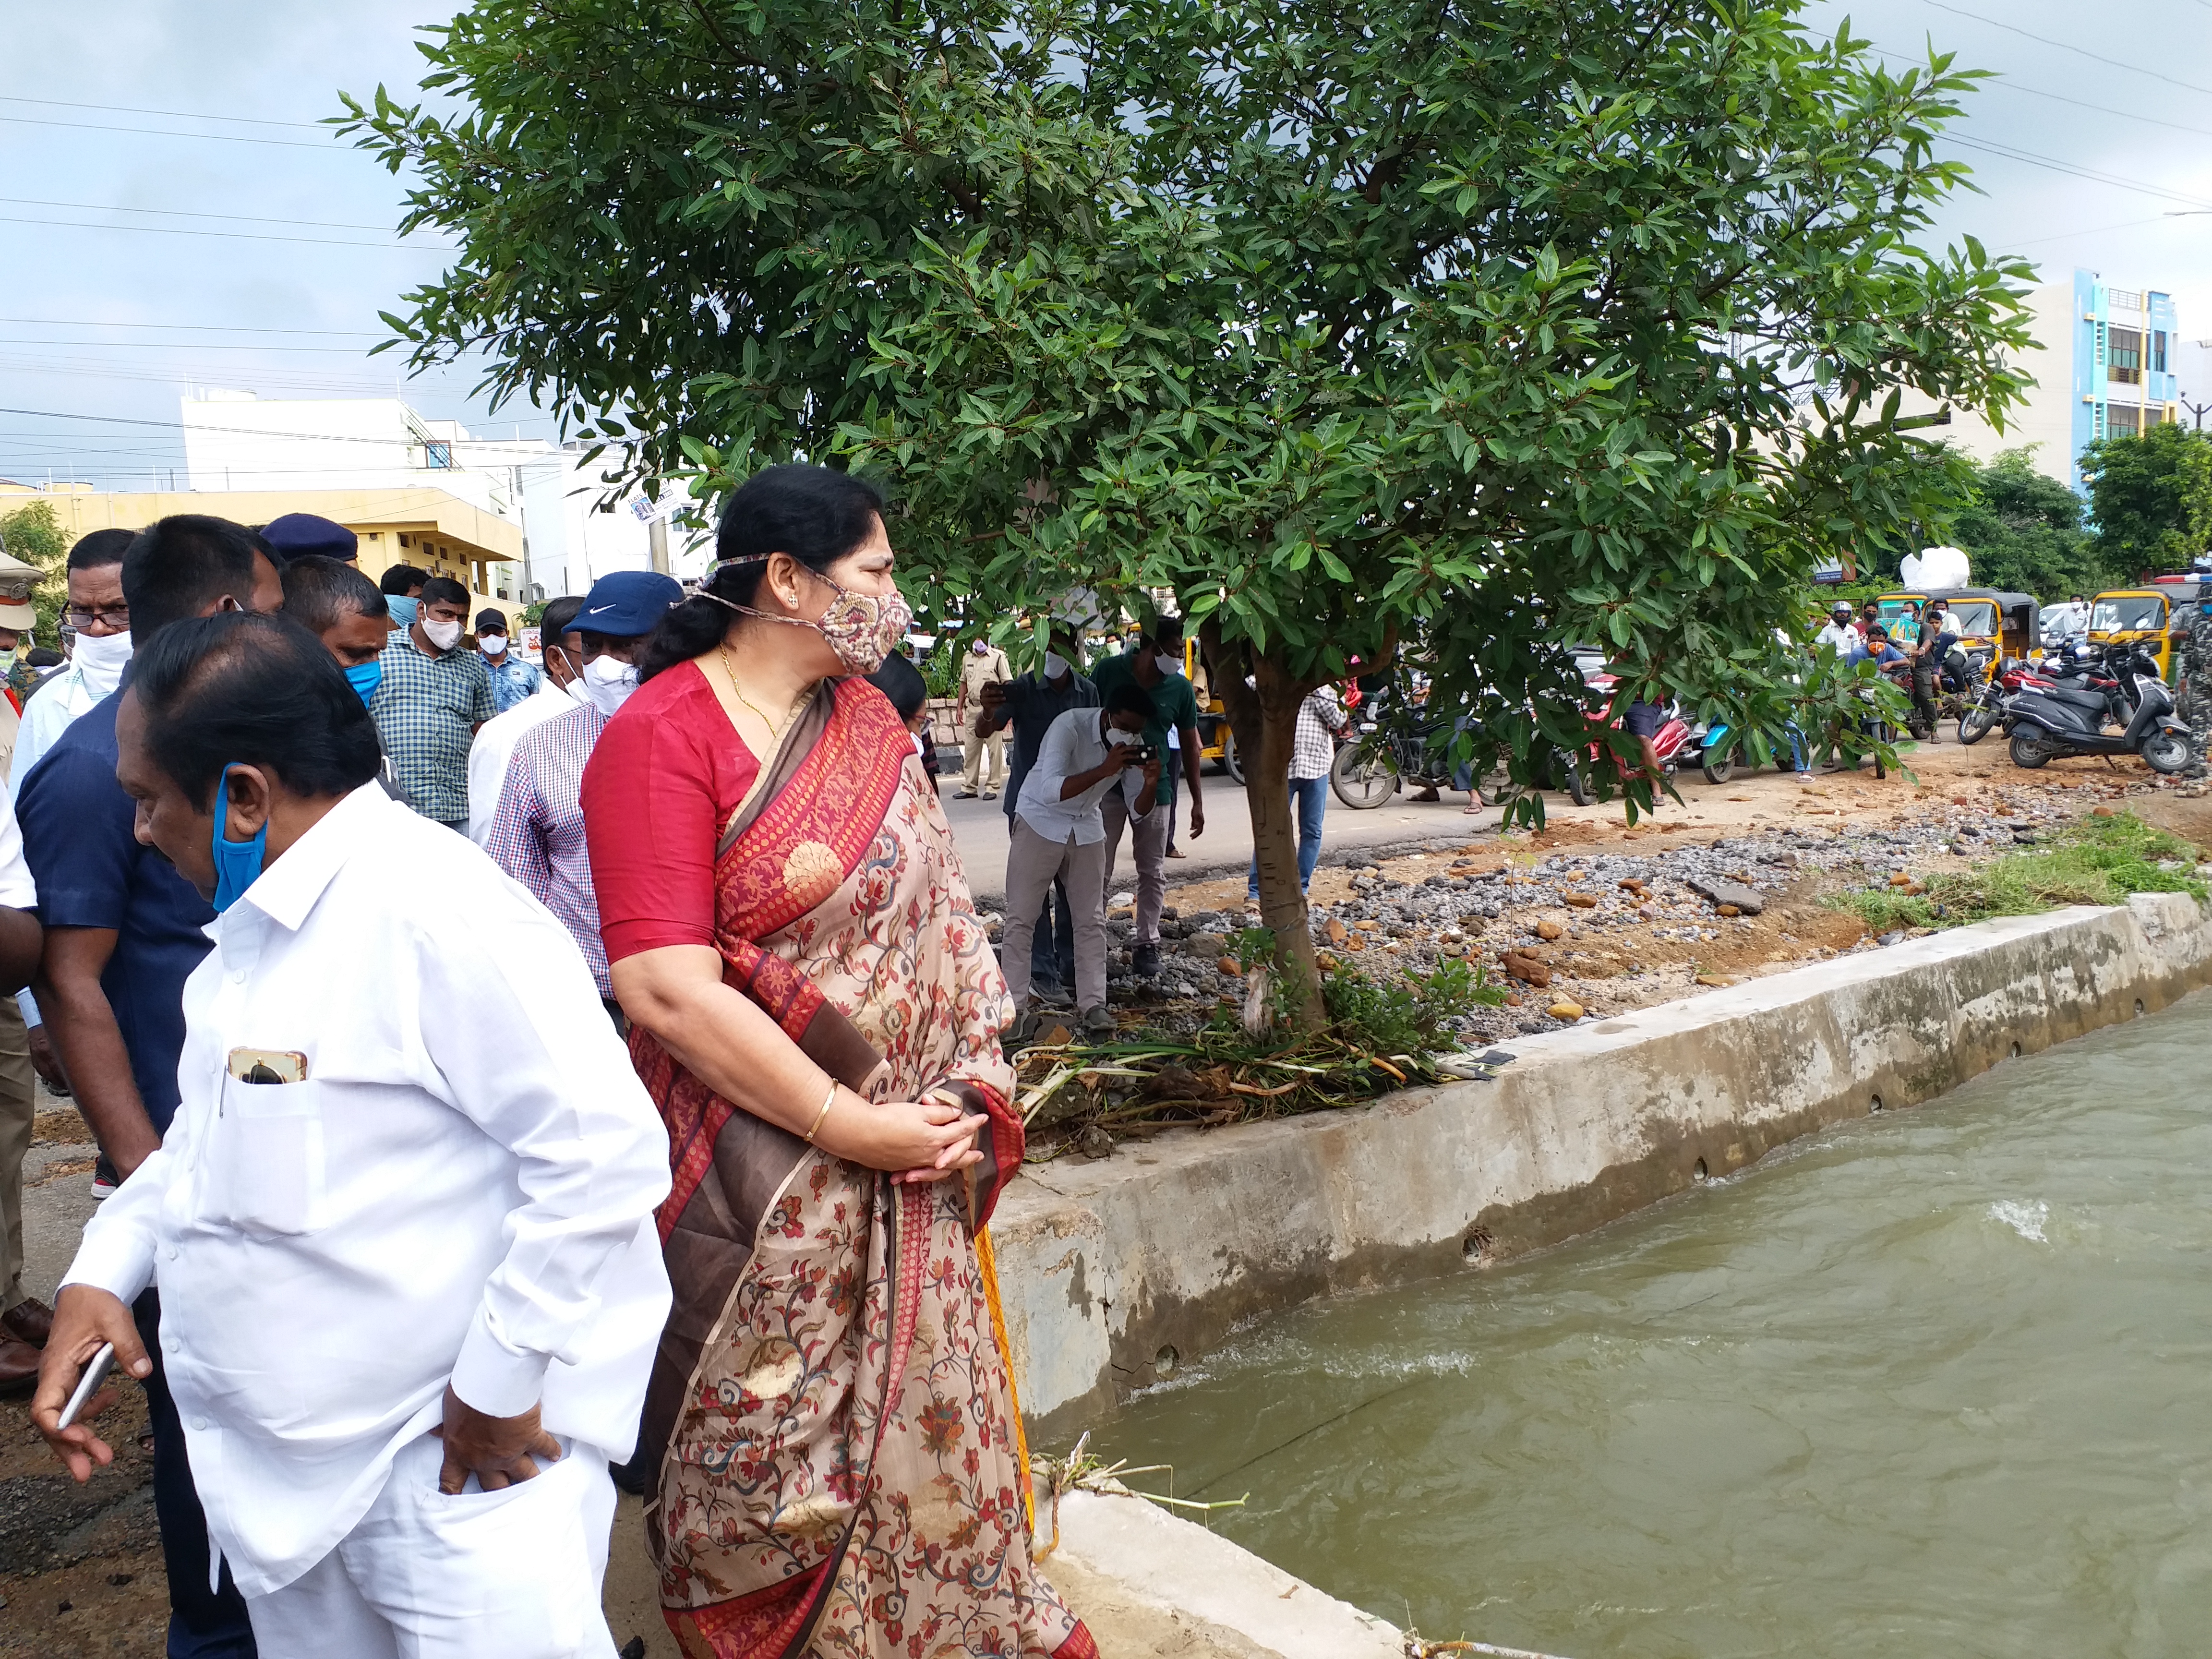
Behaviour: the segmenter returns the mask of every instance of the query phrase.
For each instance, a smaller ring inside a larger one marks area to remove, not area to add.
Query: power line
[[[308,335],[337,337],[386,337],[377,331],[344,331],[318,329],[289,329],[246,325],[179,325],[109,319],[68,319],[0,318],[0,324],[21,325],[112,327],[167,331],[213,331]]]
[[[329,131],[324,124],[158,109],[40,99],[19,95],[0,94],[0,101],[16,102],[38,106],[237,123]]]
[[[70,210],[85,210],[216,219],[241,222],[273,223],[327,228],[352,228],[389,233],[390,225],[335,222],[301,221],[293,217],[245,216],[224,213],[130,207],[111,204],[0,197],[0,203],[25,205],[40,205]]]
[[[230,350],[234,351],[326,354],[366,356],[366,352],[359,347],[319,347],[250,343],[155,342],[87,340],[57,340],[9,337],[0,338],[0,346],[68,347],[88,347],[110,349]]]
[[[2106,64],[2146,76],[2193,92],[2212,95],[2212,88],[2185,82],[2162,73],[2105,57],[2073,44],[2037,34],[2028,30],[1946,3],[1944,0],[1924,0],[1926,3],[1940,10],[1976,21]]]
[[[364,437],[359,434],[316,434],[199,425],[137,417],[118,417],[0,406],[0,414],[71,420],[97,423],[149,427],[228,435],[266,436],[323,441],[366,442],[388,446],[400,440]],[[461,442],[495,443],[500,441],[489,439],[453,440]],[[609,440],[610,447],[623,447],[634,441]]]
[[[50,118],[0,115],[0,122],[19,125],[39,125],[69,130],[97,131],[174,138],[180,137],[255,144],[314,149],[328,155],[349,153],[328,144],[312,144],[305,142],[238,135],[184,132],[125,127],[105,124],[92,124],[61,121]]]
[[[2125,118],[2199,136],[2212,137],[2212,128],[2199,127],[2093,103],[2027,85],[2001,73],[1990,78],[1985,84],[1989,88],[2016,91],[2120,118]],[[1882,46],[1879,42],[1869,42],[1887,64],[1924,70],[1925,64],[1897,48]],[[2212,0],[2197,1],[2212,9]]]
[[[442,252],[462,251],[451,246],[388,242],[371,242],[349,239],[305,238],[267,233],[243,233],[140,225],[109,225],[77,222],[59,222],[13,216],[0,216],[0,222],[140,234],[162,234],[238,240],[272,240],[288,243],[375,248],[400,251]]]
[[[1971,139],[1957,134],[1943,134],[1944,141],[2099,183],[2108,187],[2130,191],[2189,206],[2212,209],[2212,203],[2150,185],[2138,183],[1988,141]]]
[[[2160,222],[2165,215],[2147,218],[2022,240],[2008,240],[2003,244],[2006,250],[2037,245],[2081,236],[2098,234],[2121,228],[2128,228]]]

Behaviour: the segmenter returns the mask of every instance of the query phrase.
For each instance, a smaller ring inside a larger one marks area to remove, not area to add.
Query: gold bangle
[[[833,1079],[829,1091],[810,1128],[806,1131],[804,1138],[808,1144],[814,1144],[817,1134],[834,1103],[839,1085]]]

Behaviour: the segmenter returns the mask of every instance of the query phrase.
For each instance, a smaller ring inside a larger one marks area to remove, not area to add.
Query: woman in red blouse
[[[702,591],[672,612],[647,647],[640,687],[601,735],[583,782],[587,842],[615,992],[632,1024],[631,1056],[670,1127],[674,1188],[659,1218],[676,1299],[648,1392],[644,1443],[659,1474],[647,1518],[667,1620],[688,1652],[731,1659],[878,1659],[941,1650],[1096,1659],[1091,1636],[1032,1568],[1015,1413],[977,1255],[982,1225],[1023,1146],[999,1034],[1012,1012],[941,811],[897,714],[866,679],[908,628],[877,493],[861,480],[827,469],[789,465],[758,473],[729,499]]]

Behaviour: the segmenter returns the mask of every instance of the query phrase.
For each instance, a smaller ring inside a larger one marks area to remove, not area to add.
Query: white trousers
[[[1055,846],[1017,814],[1007,862],[1006,917],[1002,936],[1002,969],[1017,1010],[1026,1005],[1032,980],[1032,945],[1040,913],[1056,876],[1064,881],[1071,911],[1075,990],[1079,1012],[1104,1005],[1107,998],[1103,890],[1105,875],[1105,843],[1079,844],[1071,830],[1066,842]]]
[[[613,1659],[615,1650],[601,1607],[616,1498],[605,1454],[580,1444],[529,1481],[496,1492],[444,1495],[437,1490],[442,1443],[428,1433],[399,1451],[384,1492],[349,1534],[301,1577],[270,1595],[246,1598],[261,1659]]]

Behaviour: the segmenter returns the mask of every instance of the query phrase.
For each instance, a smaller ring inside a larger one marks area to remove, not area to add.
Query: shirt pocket
[[[290,1085],[249,1085],[226,1074],[222,1079],[220,1111],[204,1150],[200,1211],[203,1220],[252,1234],[297,1235],[311,1231],[326,1222],[322,1084],[313,1079]]]

